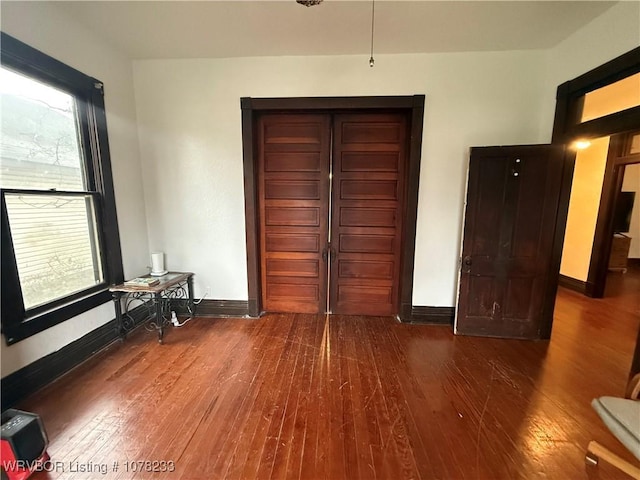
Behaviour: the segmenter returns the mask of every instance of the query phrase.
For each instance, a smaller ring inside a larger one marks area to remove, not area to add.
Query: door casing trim
[[[241,98],[245,216],[248,290],[248,312],[250,316],[257,317],[262,313],[259,236],[259,228],[257,188],[258,177],[256,157],[256,145],[257,137],[256,122],[259,115],[263,113],[306,112],[318,112],[343,113],[372,110],[381,110],[397,113],[407,113],[410,124],[410,134],[406,182],[405,206],[402,237],[402,254],[399,291],[399,309],[398,316],[401,321],[410,322],[412,317],[412,302],[419,179],[422,144],[425,95],[405,96],[339,97],[258,98],[245,97]]]
[[[640,125],[640,106],[631,108],[583,123],[575,122],[582,95],[640,72],[640,46],[602,65],[558,86],[552,138],[552,143],[568,145],[579,138],[594,138],[622,133],[638,129]],[[567,148],[565,154],[561,193],[557,219],[552,261],[556,279],[551,282],[545,306],[549,320],[545,328],[543,338],[550,338],[555,300],[560,269],[572,182],[576,155],[575,151]],[[611,224],[610,211],[603,218],[599,216],[586,286],[586,295],[598,298],[603,296],[612,238],[608,234],[605,226]],[[611,191],[615,186],[616,178],[612,175],[603,181],[603,191]]]

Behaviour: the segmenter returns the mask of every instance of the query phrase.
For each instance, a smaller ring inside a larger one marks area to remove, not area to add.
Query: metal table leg
[[[193,284],[193,276],[189,276],[187,280],[188,294],[188,309],[190,314],[190,318],[193,318],[195,315],[194,291]]]
[[[163,336],[164,332],[163,330],[164,326],[163,307],[163,301],[162,294],[159,292],[155,294],[156,322],[156,328],[158,332],[158,341],[161,345],[163,342]]]
[[[112,292],[112,296],[114,303],[115,312],[116,318],[116,335],[123,341],[126,336],[126,332],[123,325],[123,320],[121,304],[121,300],[122,292]]]

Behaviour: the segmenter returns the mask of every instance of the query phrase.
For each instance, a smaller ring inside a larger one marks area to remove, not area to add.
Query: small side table
[[[187,272],[169,272],[162,276],[156,277],[160,283],[149,287],[133,287],[122,284],[112,286],[109,290],[112,294],[115,309],[117,334],[123,339],[126,335],[127,331],[134,327],[134,320],[130,313],[130,306],[135,302],[141,302],[149,307],[150,312],[146,321],[150,320],[150,326],[158,332],[158,342],[163,344],[164,327],[170,324],[169,312],[171,302],[184,302],[192,319],[194,314],[193,273]],[[124,313],[122,309],[122,299],[124,299]]]

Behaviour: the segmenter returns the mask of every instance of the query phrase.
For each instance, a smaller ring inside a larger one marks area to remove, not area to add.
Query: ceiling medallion
[[[316,6],[314,5],[319,5],[324,0],[296,0],[297,3],[303,5],[307,7]]]

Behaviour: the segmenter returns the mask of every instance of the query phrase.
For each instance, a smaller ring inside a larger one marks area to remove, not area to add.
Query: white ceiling
[[[369,54],[372,3],[368,0],[356,1],[326,0],[322,5],[306,8],[293,0],[267,1],[61,1],[54,4],[133,58],[187,58],[252,56]],[[617,2],[578,1],[393,1],[378,0],[375,5],[375,53],[404,53],[544,49],[554,46]]]

